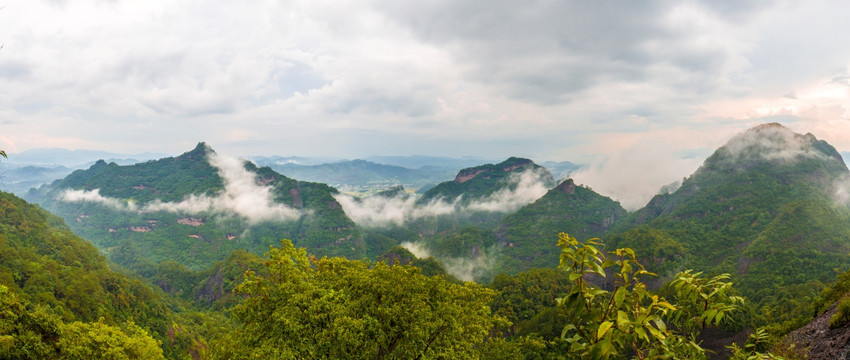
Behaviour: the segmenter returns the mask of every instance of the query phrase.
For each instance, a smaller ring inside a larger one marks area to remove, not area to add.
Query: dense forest
[[[221,157],[203,143],[183,155],[126,166],[102,161],[28,193],[26,201],[6,192],[0,198],[0,358],[209,359],[301,358],[464,359],[831,358],[817,334],[850,334],[850,260],[850,209],[843,196],[850,173],[835,148],[809,134],[796,134],[778,124],[764,124],[732,138],[677,188],[655,196],[644,208],[628,213],[619,203],[569,179],[556,179],[544,168],[527,159],[516,158],[461,170],[454,178],[416,194],[399,186],[364,198],[351,197],[328,185],[293,179],[249,162]]]

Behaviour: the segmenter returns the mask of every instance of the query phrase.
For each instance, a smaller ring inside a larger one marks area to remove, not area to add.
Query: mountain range
[[[411,168],[359,160],[299,166],[277,158],[273,167],[221,156],[203,143],[181,155],[130,165],[101,161],[27,193],[25,198],[64,218],[71,231],[94,244],[110,260],[145,278],[167,294],[215,307],[240,301],[228,295],[245,269],[259,269],[260,256],[284,237],[314,256],[343,256],[350,259],[399,260],[427,267],[430,275],[446,272],[457,279],[487,283],[499,274],[520,276],[535,268],[555,268],[559,262],[558,233],[566,232],[582,241],[601,236],[606,250],[631,247],[640,262],[659,276],[648,285],[661,288],[676,273],[687,268],[712,276],[727,272],[735,283],[736,291],[748,299],[747,321],[731,331],[743,331],[749,326],[769,325],[782,334],[800,326],[818,310],[812,307],[825,285],[850,268],[850,173],[840,152],[812,134],[797,134],[778,123],[757,126],[730,139],[678,186],[653,197],[645,207],[629,213],[616,201],[570,179],[563,179],[528,159],[512,157],[498,163],[469,166],[455,171],[431,168],[427,158],[418,159],[422,166]],[[358,197],[309,179],[336,179],[341,184],[386,184],[382,191]],[[436,184],[418,193],[403,185],[421,186],[427,182]],[[61,229],[61,221],[42,212],[40,216]],[[7,208],[29,206],[9,196]],[[573,164],[550,164],[574,172]],[[7,282],[19,282],[10,269]],[[100,256],[90,248],[88,257]]]

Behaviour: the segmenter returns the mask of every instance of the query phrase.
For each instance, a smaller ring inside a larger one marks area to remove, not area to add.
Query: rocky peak
[[[554,189],[556,190],[567,194],[571,194],[575,193],[575,185],[573,180],[571,179],[567,179],[560,184]]]
[[[179,158],[183,158],[191,160],[204,160],[209,153],[215,153],[215,151],[208,145],[204,142],[199,142],[194,149],[179,156]]]
[[[464,169],[459,171],[454,181],[456,183],[463,183],[472,179],[483,173],[488,172],[500,171],[503,172],[511,172],[521,168],[536,167],[536,164],[531,160],[523,158],[511,157],[506,160],[496,165],[488,164]]]

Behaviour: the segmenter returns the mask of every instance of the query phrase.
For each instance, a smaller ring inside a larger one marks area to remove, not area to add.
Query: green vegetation
[[[576,186],[570,178],[548,192],[541,198],[504,218],[496,233],[503,245],[504,258],[500,270],[508,273],[512,273],[533,268],[555,267],[558,263],[558,253],[546,239],[552,239],[564,230],[582,239],[603,235],[615,223],[626,215],[626,211],[616,202],[595,192],[585,186]]]
[[[31,304],[10,291],[6,286],[0,285],[0,358],[9,359],[163,359],[163,352],[159,342],[150,337],[145,330],[129,321],[119,326],[107,325],[102,318],[98,322],[86,323],[76,321],[68,323],[64,322],[48,308]]]
[[[411,266],[376,264],[339,258],[311,260],[304,249],[297,249],[288,241],[283,241],[281,247],[270,249],[266,265],[268,276],[258,276],[250,271],[236,291],[247,297],[232,311],[240,326],[229,340],[228,346],[220,348],[217,357],[231,359],[254,358],[299,358],[303,356],[326,359],[337,358],[365,359],[384,358],[476,358],[490,330],[503,320],[490,314],[488,304],[496,293],[473,283],[453,284],[440,277],[427,277]]]
[[[247,162],[242,165],[256,185],[268,186],[274,203],[302,211],[293,221],[259,221],[220,212],[139,211],[144,205],[222,195],[230,184],[208,160],[210,150],[203,144],[181,156],[129,166],[100,162],[30,194],[65,218],[68,223],[11,195],[0,193],[0,307],[0,358],[392,358],[564,359],[706,358],[706,347],[720,351],[732,341],[704,341],[720,332],[749,339],[724,351],[735,359],[764,359],[794,353],[792,340],[779,338],[829,309],[829,327],[838,332],[850,323],[850,208],[835,199],[836,188],[850,173],[833,148],[809,134],[799,135],[777,125],[765,125],[738,136],[717,151],[675,191],[655,196],[646,207],[628,215],[617,202],[567,180],[515,213],[475,211],[417,219],[401,225],[365,229],[354,225],[335,200],[336,189],[326,185],[297,181]],[[454,180],[434,187],[416,202],[420,207],[438,199],[458,200],[458,209],[518,185],[510,177],[533,169],[539,181],[551,182],[551,176],[529,160],[512,158],[500,164],[463,169]],[[64,202],[56,199],[65,189],[95,190],[115,202]],[[374,196],[391,198],[408,195],[401,186]],[[464,279],[472,278],[489,286],[456,280],[447,270]],[[94,242],[96,248],[71,233],[71,229]],[[415,258],[421,248],[434,257]],[[558,249],[548,240],[559,235]],[[102,253],[117,264],[112,270]]]
[[[616,359],[627,358],[631,353],[634,358],[701,358],[705,356],[704,351],[696,341],[696,335],[708,326],[718,326],[744,303],[743,298],[732,295],[728,274],[708,279],[700,278],[698,273],[684,272],[676,275],[670,286],[674,291],[677,302],[671,303],[648,291],[645,284],[638,280],[644,276],[651,276],[636,259],[634,251],[626,247],[609,252],[613,260],[598,248],[602,245],[600,239],[590,239],[582,243],[562,232],[558,244],[561,248],[560,267],[566,270],[574,284],[570,292],[558,301],[568,321],[564,328],[561,336],[569,345],[570,352],[581,358],[594,359]],[[606,290],[591,284],[588,278],[593,276],[606,277],[609,270],[613,278],[613,288]]]
[[[111,270],[107,261],[94,247],[72,233],[61,219],[10,194],[0,192],[0,285],[3,290],[3,301],[8,310],[2,313],[0,321],[8,321],[9,326],[1,325],[3,341],[11,349],[23,349],[34,358],[49,358],[38,354],[73,353],[69,346],[81,343],[115,344],[126,341],[148,348],[149,343],[142,339],[149,336],[161,344],[160,352],[171,358],[191,352],[200,340],[191,323],[173,310],[181,310],[180,306],[165,299],[161,293],[144,282]],[[171,336],[175,329],[186,326],[187,331]],[[20,345],[19,340],[30,345]]]
[[[567,272],[553,268],[543,268],[533,269],[510,276],[505,274],[500,274],[495,277],[490,287],[499,292],[491,304],[493,312],[509,320],[512,324],[511,328],[505,330],[506,335],[536,335],[543,338],[552,339],[559,338],[566,321],[557,307],[557,299],[568,293],[572,285]]]

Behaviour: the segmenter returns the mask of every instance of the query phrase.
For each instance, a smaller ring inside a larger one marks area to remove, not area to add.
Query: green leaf
[[[617,315],[617,319],[618,327],[621,329],[627,328],[627,327],[630,323],[628,315],[624,311],[620,310],[619,309]]]
[[[627,291],[625,288],[622,287],[616,290],[614,297],[615,305],[617,308],[621,307],[625,298]]]
[[[609,321],[604,321],[599,327],[597,331],[597,339],[601,339],[613,325],[613,322]]]

